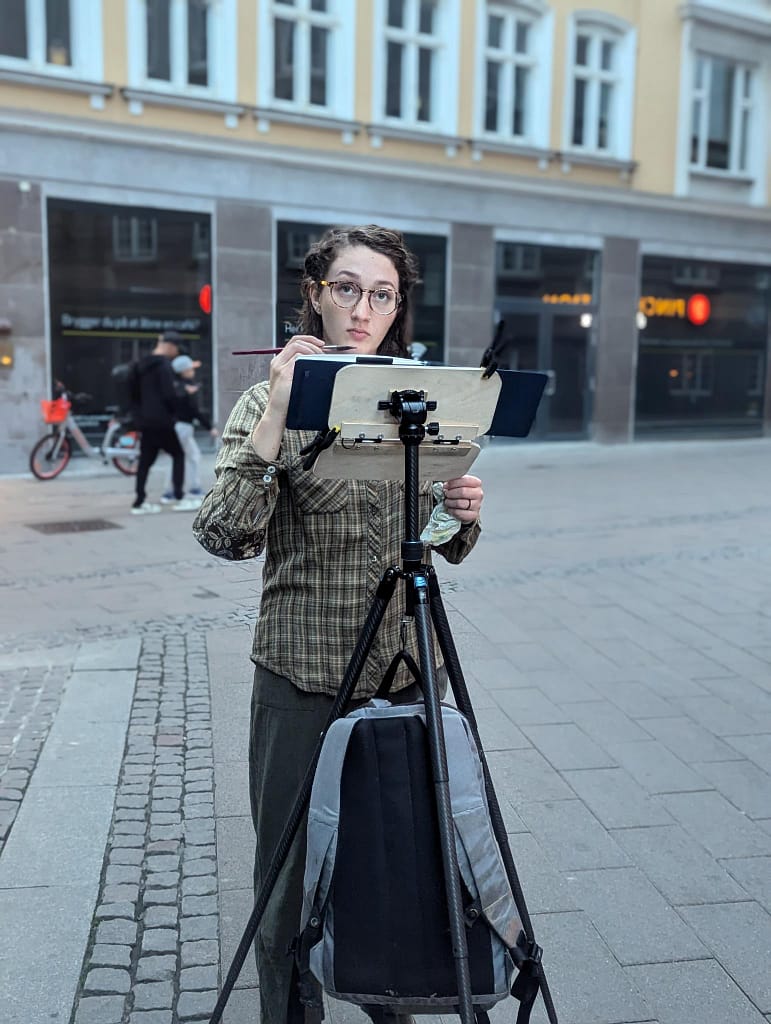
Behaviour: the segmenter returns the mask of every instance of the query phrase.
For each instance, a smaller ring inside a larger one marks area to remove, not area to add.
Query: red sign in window
[[[691,296],[687,302],[686,313],[687,317],[691,323],[697,326],[701,326],[707,322],[711,313],[711,303],[709,298],[700,292]]]
[[[206,314],[210,314],[212,309],[212,289],[210,284],[206,284],[200,289],[198,299],[201,310]]]

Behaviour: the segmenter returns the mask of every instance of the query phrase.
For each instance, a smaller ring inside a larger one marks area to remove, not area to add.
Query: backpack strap
[[[404,663],[418,685],[422,690],[423,686],[422,676],[419,668],[412,656],[406,650],[402,649],[395,655],[390,664],[377,691],[374,695],[376,699],[386,699],[390,693],[391,687],[400,664]]]
[[[520,931],[516,946],[512,952],[518,972],[511,990],[511,995],[520,1001],[516,1024],[528,1024],[533,1005],[540,989],[543,975],[542,966],[542,949],[533,941],[528,940],[525,931]]]
[[[287,1019],[287,1024],[321,1024],[325,1017],[321,986],[312,974],[310,968],[310,950],[323,936],[322,914],[316,903],[311,910],[307,925],[293,941],[289,950],[293,957],[293,963]]]

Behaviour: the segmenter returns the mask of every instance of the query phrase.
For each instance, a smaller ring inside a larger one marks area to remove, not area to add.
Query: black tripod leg
[[[324,737],[331,724],[345,712],[399,578],[399,569],[390,569],[384,574],[357,642],[315,750],[297,798],[267,870],[264,880],[210,1019],[210,1024],[219,1024],[229,997],[246,959],[280,872],[305,814],[310,797],[315,771]]]
[[[421,571],[414,574],[408,581],[414,596],[414,614],[424,695],[428,738],[436,800],[447,904],[458,988],[459,1011],[463,1024],[474,1024],[474,1016],[465,919],[461,893],[454,824],[451,807],[446,750],[440,700],[436,678],[433,647],[431,635],[426,575]]]
[[[473,708],[441,596],[437,577],[433,569],[429,568],[428,575],[429,599],[431,616],[458,709],[467,719],[477,746],[483,771],[485,787],[493,832],[499,847],[525,935],[530,943],[535,943],[533,927],[509,844],[506,830],[484,750],[481,741]],[[557,1024],[557,1015],[543,970],[539,965],[539,983],[548,1017],[552,1024]]]

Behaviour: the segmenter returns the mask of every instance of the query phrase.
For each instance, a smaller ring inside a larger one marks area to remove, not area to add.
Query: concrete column
[[[478,365],[482,354],[492,338],[495,289],[495,250],[494,233],[491,227],[457,223],[452,225],[450,238],[447,337],[446,361],[451,364],[473,366]]]
[[[640,264],[639,243],[635,238],[605,237],[603,246],[599,292],[600,306],[595,373],[595,392],[591,433],[595,440],[608,443],[627,442],[633,440],[638,337],[636,322],[640,285]]]
[[[0,318],[10,323],[10,334],[2,334],[2,340],[12,343],[14,364],[11,368],[0,366],[0,470],[6,472],[21,471],[26,468],[30,449],[45,429],[40,418],[39,400],[48,396],[45,314],[46,305],[43,248],[41,197],[39,186],[32,184],[29,191],[21,191],[18,180],[2,180],[0,184]]]
[[[215,327],[215,364],[217,368],[217,422],[223,426],[240,393],[254,383],[267,377],[269,357],[235,357],[230,354],[233,350],[271,347],[274,343],[275,317],[273,302],[273,231],[270,207],[251,203],[222,200],[216,204],[216,263],[214,301]]]

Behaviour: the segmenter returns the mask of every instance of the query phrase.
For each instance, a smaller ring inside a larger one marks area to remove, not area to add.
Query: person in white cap
[[[177,417],[175,429],[185,456],[184,482],[187,499],[200,503],[203,495],[200,476],[201,451],[195,437],[195,422],[200,423],[215,439],[218,432],[209,419],[199,408],[196,396],[200,386],[194,382],[195,372],[201,365],[200,361],[194,361],[189,355],[181,354],[172,360],[172,368],[176,376],[175,385],[177,400]],[[171,465],[167,472],[166,486],[160,503],[167,504],[175,501],[172,483]]]

